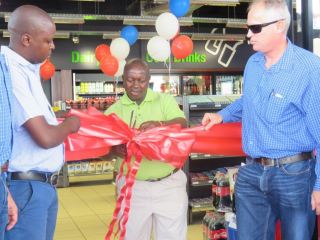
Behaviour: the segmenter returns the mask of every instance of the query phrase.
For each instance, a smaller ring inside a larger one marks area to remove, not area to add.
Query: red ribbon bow
[[[137,172],[143,156],[149,159],[154,159],[168,163],[177,168],[181,168],[184,164],[190,152],[216,154],[230,156],[240,156],[244,155],[241,148],[241,127],[240,123],[221,124],[213,126],[208,132],[201,126],[182,130],[180,125],[163,126],[155,128],[142,132],[136,129],[130,129],[127,124],[114,114],[106,116],[94,108],[90,108],[85,112],[71,110],[68,115],[74,115],[79,117],[81,122],[81,126],[78,133],[70,135],[65,142],[67,159],[84,159],[90,157],[96,157],[104,155],[108,153],[111,146],[122,144],[126,144],[127,148],[127,154],[126,159],[122,163],[118,177],[122,177],[124,165],[127,167],[126,182],[120,192],[109,228],[104,240],[110,240],[112,236],[115,224],[117,223],[117,228],[115,236],[120,232],[120,240],[124,239],[126,231],[126,225],[129,215],[132,190]],[[123,214],[119,215],[123,203]],[[131,159],[134,155],[135,161],[132,163]]]

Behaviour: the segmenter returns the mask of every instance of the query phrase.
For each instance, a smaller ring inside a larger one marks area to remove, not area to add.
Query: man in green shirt
[[[169,164],[155,160],[149,160],[144,158],[137,173],[132,195],[129,219],[127,225],[126,240],[149,240],[153,228],[155,239],[178,240],[185,240],[187,231],[187,207],[188,203],[186,189],[186,177],[183,171],[175,168]],[[126,92],[124,96],[107,110],[105,114],[114,113],[124,121],[131,127],[138,128],[142,131],[164,125],[179,124],[184,128],[187,124],[184,115],[173,97],[169,95],[154,92],[148,88],[150,78],[149,67],[145,62],[139,59],[133,59],[126,64],[124,70],[123,79]],[[111,153],[119,157],[122,162],[127,150],[124,145],[113,146]],[[117,180],[117,189],[120,190],[124,183],[124,177]]]

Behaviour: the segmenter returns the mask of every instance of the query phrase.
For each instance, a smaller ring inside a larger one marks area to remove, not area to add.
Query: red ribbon
[[[130,129],[127,124],[114,114],[106,116],[94,108],[89,108],[86,112],[74,110],[70,111],[69,115],[74,115],[79,117],[81,122],[81,126],[78,133],[70,135],[65,142],[66,148],[66,157],[70,160],[77,160],[105,155],[109,152],[110,146],[122,144],[126,144],[127,148],[127,157],[121,166],[118,178],[123,176],[123,169],[125,164],[127,168],[127,172],[124,185],[120,192],[109,228],[104,240],[110,240],[113,234],[117,236],[120,231],[119,239],[123,240],[126,232],[126,224],[129,218],[130,204],[135,177],[139,168],[142,158],[154,159],[168,163],[177,168],[181,168],[184,164],[190,152],[208,153],[213,154],[231,156],[240,156],[244,155],[241,148],[241,123],[220,124],[214,126],[206,132],[202,126],[185,129],[181,129],[180,125],[163,126],[155,128],[142,132],[136,129]],[[131,158],[135,156],[135,160],[132,164]],[[114,234],[114,228],[117,223],[117,229]],[[119,216],[122,208],[123,213]]]

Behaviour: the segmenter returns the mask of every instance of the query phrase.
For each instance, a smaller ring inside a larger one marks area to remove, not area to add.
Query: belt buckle
[[[262,165],[267,167],[271,167],[275,166],[275,160],[273,159],[262,157],[261,158],[261,163]]]
[[[56,186],[58,182],[58,174],[56,173],[54,174],[53,174],[50,176],[49,183],[54,186]]]

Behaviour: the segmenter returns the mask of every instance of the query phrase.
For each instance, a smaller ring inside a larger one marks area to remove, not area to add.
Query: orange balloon
[[[175,38],[172,42],[172,46],[171,47],[173,56],[178,59],[181,59],[185,58],[192,53],[193,49],[193,43],[189,36],[183,35],[179,35],[179,36]]]
[[[51,78],[55,73],[55,67],[53,63],[48,59],[40,66],[40,75],[42,79],[47,80],[51,79]]]
[[[117,59],[111,55],[106,55],[100,62],[100,68],[103,72],[105,74],[109,76],[114,76],[116,72],[117,72],[119,67],[119,63]]]
[[[101,44],[97,46],[95,50],[95,54],[96,58],[99,62],[105,57],[109,55],[111,55],[110,48],[108,45],[104,44]]]

